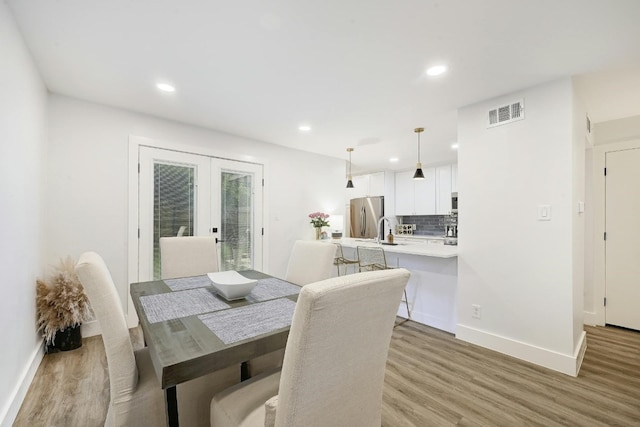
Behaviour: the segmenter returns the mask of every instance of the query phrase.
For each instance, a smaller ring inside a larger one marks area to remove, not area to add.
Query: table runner
[[[291,322],[296,303],[286,298],[275,299],[230,310],[224,310],[197,316],[224,344],[230,344],[283,328],[289,326]]]
[[[230,306],[218,298],[213,289],[198,288],[190,290],[153,295],[141,296],[140,301],[149,322],[152,323],[200,314],[213,311],[229,308]]]

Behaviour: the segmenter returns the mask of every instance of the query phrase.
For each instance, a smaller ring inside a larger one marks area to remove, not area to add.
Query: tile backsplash
[[[398,216],[397,218],[400,223],[405,224],[415,224],[417,229],[413,231],[413,235],[443,236],[445,232],[445,222],[448,215],[417,215],[415,216]]]

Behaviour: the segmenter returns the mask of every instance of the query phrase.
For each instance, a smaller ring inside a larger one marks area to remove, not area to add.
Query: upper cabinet
[[[347,198],[350,199],[362,197],[385,196],[385,172],[378,172],[376,173],[352,176],[352,181],[355,187],[347,190]]]
[[[452,169],[450,165],[436,167],[436,214],[441,215],[448,215],[451,211],[452,176]]]
[[[425,180],[413,180],[414,171],[397,172],[395,185],[396,191],[396,205],[395,214],[400,216],[415,215],[428,215],[435,214],[436,210],[435,202],[436,186],[435,180],[436,174],[434,168],[423,169]]]
[[[403,216],[414,215],[442,215],[449,214],[451,210],[451,194],[453,190],[453,184],[457,179],[457,168],[455,168],[456,174],[456,178],[453,175],[453,165],[445,165],[432,168],[424,168],[425,180],[413,180],[414,171],[396,172],[395,191],[395,214]]]

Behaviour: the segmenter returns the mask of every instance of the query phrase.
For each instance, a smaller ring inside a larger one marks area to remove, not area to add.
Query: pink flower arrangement
[[[329,217],[331,215],[320,212],[315,212],[308,215],[311,219],[310,223],[316,228],[320,228],[324,226],[329,226],[329,222],[327,221],[326,221]]]

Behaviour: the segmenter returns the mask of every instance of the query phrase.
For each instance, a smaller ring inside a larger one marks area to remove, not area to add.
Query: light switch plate
[[[551,219],[551,205],[539,205],[538,208],[538,218],[536,218],[540,221],[550,221]]]

